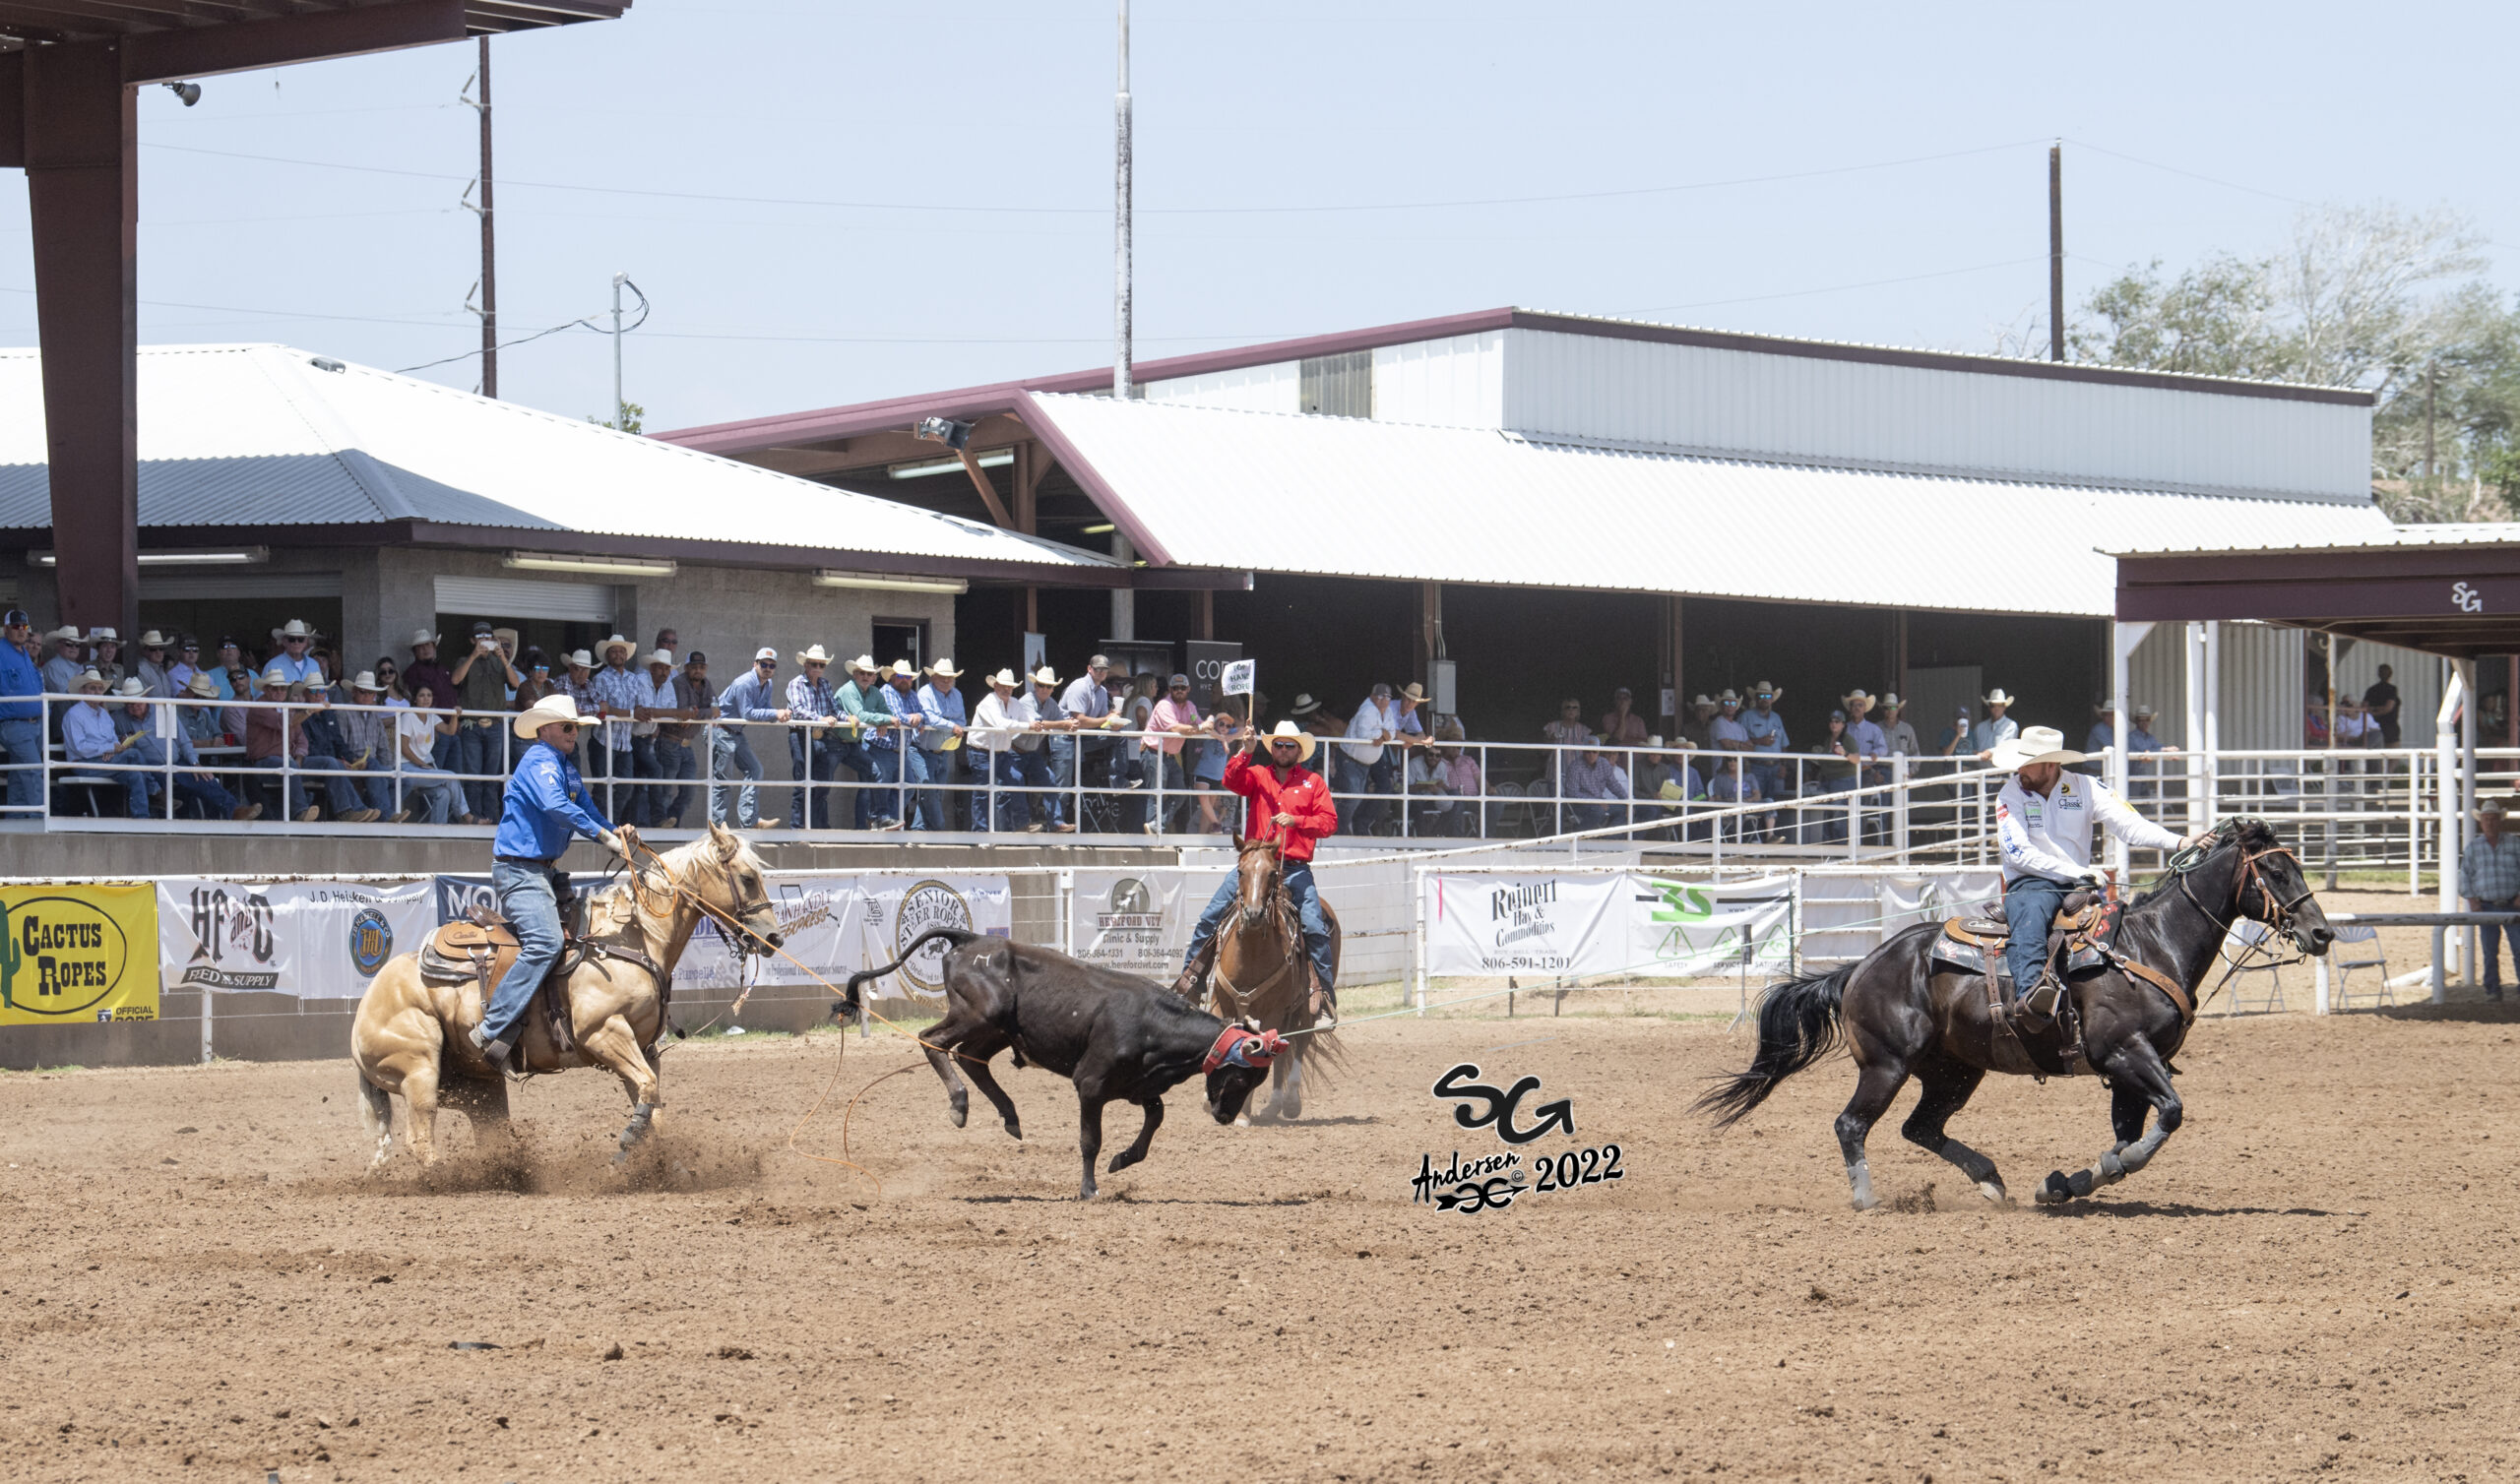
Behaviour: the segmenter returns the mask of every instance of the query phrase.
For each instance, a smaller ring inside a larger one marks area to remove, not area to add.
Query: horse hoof
[[[2074,1199],[2075,1194],[2065,1174],[2061,1171],[2052,1171],[2034,1198],[2038,1204],[2044,1206],[2060,1205]]]
[[[1977,1190],[1983,1197],[1991,1203],[1999,1206],[2011,1204],[2010,1199],[2003,1185],[1998,1181],[1989,1180],[1977,1183]]]
[[[1868,1212],[1879,1208],[1881,1202],[1876,1198],[1865,1197],[1851,1199],[1851,1206],[1858,1212]]]
[[[968,1115],[968,1103],[956,1102],[949,1106],[949,1117],[953,1126],[958,1129],[966,1126]]]
[[[1006,1134],[1020,1142],[1024,1138],[1019,1122],[1010,1119],[1003,1126]]]

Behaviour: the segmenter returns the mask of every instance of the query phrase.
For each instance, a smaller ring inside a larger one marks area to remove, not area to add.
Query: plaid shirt
[[[2481,835],[2466,847],[2459,864],[2458,891],[2463,897],[2485,903],[2501,903],[2520,897],[2520,834],[2505,832],[2495,840]]]

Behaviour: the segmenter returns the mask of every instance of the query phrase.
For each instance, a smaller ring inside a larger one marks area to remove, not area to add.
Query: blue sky
[[[2070,298],[2128,264],[2277,246],[2302,201],[2466,209],[2494,241],[2492,278],[2509,287],[2520,268],[2504,62],[2520,42],[2520,7],[1881,6],[1137,2],[1134,28],[1140,358],[1509,304],[1800,336],[1983,351],[2046,307],[2046,144],[2064,138]],[[875,6],[841,0],[639,0],[628,19],[496,41],[502,328],[508,339],[607,309],[611,273],[626,270],[656,306],[627,346],[628,394],[661,429],[1108,362],[1113,5],[1057,1]],[[473,114],[455,100],[474,63],[469,44],[212,79],[195,109],[153,88],[141,97],[143,342],[283,341],[394,370],[460,354],[478,343],[462,302],[478,270],[475,220],[456,205],[476,163]],[[503,395],[568,414],[601,413],[611,381],[608,340],[574,329],[502,353]],[[0,343],[35,341],[24,189],[0,185]],[[470,388],[478,371],[461,359],[416,374]]]

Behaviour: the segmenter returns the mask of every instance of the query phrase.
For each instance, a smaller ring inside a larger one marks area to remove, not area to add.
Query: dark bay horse
[[[1236,1120],[1243,1127],[1253,1120],[1292,1119],[1301,1116],[1304,1066],[1309,1056],[1318,1054],[1326,1066],[1337,1066],[1337,1049],[1332,1032],[1311,1032],[1316,1020],[1310,1003],[1308,967],[1300,935],[1278,905],[1283,860],[1279,841],[1244,838],[1237,842],[1237,903],[1220,930],[1215,964],[1209,978],[1210,1008],[1220,1019],[1290,1036],[1288,1052],[1274,1059],[1269,1104]],[[1322,904],[1331,940],[1334,971],[1340,956],[1341,927],[1326,898]]]
[[[1727,1128],[1757,1107],[1778,1084],[1844,1041],[1858,1066],[1858,1086],[1835,1126],[1858,1210],[1876,1206],[1865,1156],[1865,1139],[1912,1075],[1922,1084],[1920,1102],[1901,1130],[1908,1140],[1955,1164],[1993,1202],[2007,1199],[1994,1162],[1944,1133],[1988,1071],[2025,1075],[2035,1071],[2019,1041],[1990,1019],[1983,976],[1940,966],[1929,957],[1940,923],[1909,927],[1852,965],[1774,986],[1760,1002],[1758,1052],[1748,1070],[1727,1078],[1695,1105]],[[2203,844],[2179,854],[2155,889],[2128,906],[2115,942],[2121,955],[2181,984],[2191,1005],[2235,919],[2246,917],[2276,928],[2306,955],[2324,955],[2334,936],[2294,856],[2262,819],[2234,819],[2218,827]],[[2051,1174],[2036,1199],[2046,1205],[2078,1198],[2143,1168],[2183,1119],[2169,1064],[2183,1042],[2190,1016],[2163,990],[2111,966],[2075,977],[2071,987],[2081,1011],[2086,1061],[2111,1090],[2114,1145],[2088,1170]]]

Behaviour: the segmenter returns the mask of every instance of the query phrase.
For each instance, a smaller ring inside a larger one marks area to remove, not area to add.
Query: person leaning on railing
[[[835,694],[840,711],[851,721],[837,754],[840,764],[848,768],[858,785],[851,789],[850,819],[854,828],[862,831],[874,828],[877,821],[876,768],[870,742],[890,717],[879,694],[882,684],[881,674],[870,653],[862,653],[848,663],[849,678]]]
[[[1034,793],[1027,798],[1027,832],[1072,833],[1077,826],[1063,817],[1068,797],[1061,791],[1072,778],[1074,742],[1072,734],[1081,723],[1066,714],[1059,697],[1059,680],[1046,664],[1030,676],[1030,695],[1019,697],[1010,707],[1010,715],[1026,724],[1026,730],[1015,738],[1013,749],[1019,777],[1027,788],[1049,791]]]
[[[779,707],[776,677],[779,662],[776,649],[764,647],[757,650],[751,669],[733,679],[717,697],[718,723],[713,741],[710,816],[714,824],[744,830],[779,827],[784,822],[775,818],[763,822],[758,813],[759,784],[765,772],[750,744],[748,723],[785,722],[788,712]],[[721,786],[721,780],[743,779],[739,787]]]
[[[37,810],[43,802],[44,725],[40,697],[44,683],[33,653],[33,631],[29,613],[12,607],[0,616],[0,761],[9,767],[5,801],[14,811]]]

